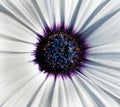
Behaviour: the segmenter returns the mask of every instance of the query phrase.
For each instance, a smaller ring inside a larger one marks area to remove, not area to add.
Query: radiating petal
[[[45,84],[41,84],[43,85],[37,89],[32,99],[33,100],[30,100],[27,106],[27,107],[31,107],[29,106],[34,107],[38,107],[36,106],[41,107],[51,107],[51,102],[53,93],[54,85],[54,78],[50,77],[46,79],[44,83]]]
[[[114,42],[120,40],[120,35],[119,37],[120,33],[120,12],[115,15],[103,25],[97,30],[87,38],[87,40],[92,48],[93,45],[93,47],[102,45],[112,43],[110,42]]]
[[[91,0],[93,1],[89,0],[83,0],[82,5],[81,5],[79,13],[75,23],[74,30],[77,30],[75,31],[80,33],[86,28],[84,27],[88,27],[87,26],[91,21],[92,20],[93,20],[97,13],[98,15],[99,11],[99,9],[100,11],[103,6],[104,8],[104,5],[109,1],[107,0],[103,1],[99,0],[95,1],[97,0]]]
[[[80,99],[78,94],[71,80],[72,79],[67,78],[64,82],[65,89],[66,93],[67,102],[67,106],[72,107],[77,107],[79,104],[80,107],[84,107],[81,100]]]
[[[118,9],[108,14],[97,21],[88,28],[83,32],[83,37],[86,38],[88,37],[99,28],[109,20],[119,12],[120,12],[120,9]]]
[[[17,106],[15,107],[20,107],[22,105],[23,106],[27,106],[28,103],[34,94],[36,90],[37,90],[39,86],[41,86],[43,82],[45,79],[45,75],[41,73],[42,74],[38,74],[38,76],[37,76],[31,80],[25,85],[19,89],[14,93],[13,92],[13,96],[12,94],[11,96],[3,106],[6,107],[10,106],[9,107]]]
[[[53,94],[52,99],[51,107],[57,107],[55,106],[59,107],[64,106],[62,107],[67,107],[67,101],[66,94],[65,90],[64,83],[63,79],[60,77],[61,78],[57,78],[55,83],[54,90]]]
[[[20,41],[18,42],[23,41],[27,43],[28,41],[28,44],[32,43],[30,44],[35,44],[37,42],[37,38],[36,35],[24,26],[22,25],[18,22],[12,18],[8,15],[7,15],[4,13],[0,13],[0,38],[7,39],[7,37],[10,41],[11,39],[15,41],[16,39]]]
[[[89,53],[88,59],[90,62],[89,61],[87,65],[87,70],[84,72],[86,76],[87,76],[92,80],[99,86],[103,88],[105,90],[117,97],[120,98],[119,92],[120,90],[120,71],[119,73],[120,67],[120,63],[119,56],[120,58],[119,53],[120,53],[119,46],[120,45],[119,41],[114,42],[109,44],[103,45],[97,47],[91,48],[91,51]]]
[[[1,54],[0,52],[0,66],[1,64],[0,69],[0,73],[6,74],[7,75],[8,74],[7,71],[11,70],[21,65],[25,65],[23,64],[27,63],[29,64],[30,62],[31,64],[34,58],[34,56],[31,56],[31,55],[27,53],[28,54],[20,53],[22,54],[18,53],[19,54],[15,53],[9,53],[5,54],[7,53],[3,53]],[[34,64],[33,65],[34,67]]]
[[[95,99],[92,99],[90,94],[88,94],[87,90],[83,87],[81,83],[77,78],[78,77],[74,77],[73,79],[72,77],[73,84],[81,101],[83,106],[84,107],[89,107],[87,106],[93,107],[97,107],[97,105],[95,101],[93,100]]]
[[[120,98],[120,92],[119,94],[120,90],[120,84],[119,86],[120,82],[120,76],[118,75],[119,76],[110,75],[108,72],[108,74],[104,72],[103,71],[103,70],[98,67],[99,68],[95,67],[91,66],[93,67],[87,67],[85,72],[84,70],[84,74],[96,84],[105,90],[109,93],[110,93],[118,98]],[[107,71],[109,72],[112,70]],[[113,73],[115,73],[114,71]]]
[[[92,20],[91,21],[86,28],[87,28],[93,24],[95,22],[108,14],[115,11],[116,10],[120,9],[120,1],[113,2],[115,1],[113,0],[102,0],[104,1],[100,1],[104,3],[105,2],[109,2],[97,13],[99,14],[96,14],[94,19]]]
[[[66,27],[69,27],[70,23],[72,19],[72,16],[75,17],[73,16],[74,12],[74,11],[78,2],[81,2],[81,0],[69,1],[69,2],[66,0],[65,1],[65,8],[66,6],[65,11],[65,23]],[[78,5],[79,5],[79,4],[78,3]],[[74,20],[74,19],[73,18],[73,20]]]
[[[85,89],[85,91],[86,89],[89,95],[90,93],[91,98],[94,100],[98,107],[111,107],[116,106],[114,107],[119,107],[119,104],[107,94],[102,90],[98,87],[91,81],[87,78],[81,74],[78,76],[78,78],[79,80]]]
[[[14,3],[9,0],[10,1],[2,0],[1,1],[2,6],[6,9],[11,17],[18,21],[22,24],[27,27],[34,32],[39,32],[41,27],[41,23],[40,25],[38,17],[36,14],[36,12],[34,8],[29,1],[29,3],[27,3],[27,7],[23,5],[25,5],[24,3],[28,1],[21,0],[23,1],[16,0],[16,2],[14,2]],[[31,14],[31,10],[33,13],[34,14]],[[36,15],[36,19],[35,17]]]
[[[0,105],[2,105],[6,103],[8,99],[9,100],[10,99],[12,95],[22,88],[30,81],[37,76],[39,72],[37,72],[38,70],[36,69],[38,69],[36,65],[36,67],[31,63],[26,63],[22,65],[20,65],[17,67],[10,70],[7,70],[7,72],[12,72],[7,74],[10,74],[8,75],[5,73],[2,74],[2,77],[6,78],[6,80],[3,79],[1,82],[3,83],[0,85],[0,95],[1,93],[0,100]]]

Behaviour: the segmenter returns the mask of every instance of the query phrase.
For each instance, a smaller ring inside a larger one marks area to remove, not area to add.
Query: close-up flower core
[[[85,47],[83,41],[80,37],[76,36],[72,33],[64,31],[54,31],[49,33],[44,37],[40,37],[40,40],[38,44],[37,42],[37,47],[35,53],[35,61],[39,66],[40,70],[43,71],[48,72],[46,73],[50,74],[59,75],[57,74],[65,75],[70,75],[72,73],[76,73],[74,72],[80,68],[78,67],[81,67],[83,60],[84,62],[85,51]]]
[[[120,107],[120,0],[0,0],[0,107]]]

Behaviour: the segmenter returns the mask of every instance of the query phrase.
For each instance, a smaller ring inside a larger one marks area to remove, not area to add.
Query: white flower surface
[[[0,0],[0,107],[120,107],[120,0]],[[36,44],[38,41],[38,34],[43,36],[46,31],[46,25],[50,28],[56,25],[60,25],[64,21],[66,26],[72,26],[75,31],[83,34],[83,37],[90,46],[87,53],[87,60],[82,68],[82,73],[78,73],[73,76],[64,78],[61,76],[54,78],[54,76],[46,74],[38,69],[38,65],[33,62],[35,58],[33,53],[36,48]]]

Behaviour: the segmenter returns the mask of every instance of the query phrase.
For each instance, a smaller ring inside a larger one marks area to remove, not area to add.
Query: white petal
[[[25,9],[24,3],[26,2],[23,0],[21,1],[17,0],[14,2],[13,2],[10,0],[9,1],[5,0],[1,0],[1,3],[4,8],[5,6],[5,10],[6,8],[8,12],[9,11],[14,17],[15,15],[15,19],[19,20],[21,23],[22,24],[26,26],[35,32],[40,32],[38,31],[42,28],[41,27],[39,23],[39,21],[36,21],[40,19],[35,20],[35,15],[37,19],[37,15],[34,13],[36,13],[33,7],[32,7],[30,2],[26,4],[28,5]],[[34,12],[32,15],[30,11]]]
[[[55,20],[56,26],[60,25],[60,0],[56,0],[58,1],[54,0],[54,10],[55,8],[54,12],[55,16]]]
[[[30,101],[30,100],[34,94],[36,90],[40,87],[43,82],[45,78],[45,75],[41,73],[41,74],[38,75],[38,76],[34,78],[25,85],[19,89],[14,93],[13,92],[13,96],[12,94],[8,100],[7,98],[7,102],[4,103],[4,107],[14,107],[12,106],[20,107],[22,105],[24,107],[28,106],[27,105]]]
[[[0,104],[2,104],[6,103],[7,100],[11,98],[11,96],[23,87],[30,81],[37,76],[39,72],[34,72],[37,71],[38,68],[33,65],[32,63],[30,64],[31,63],[26,63],[26,64],[19,66],[14,69],[7,71],[10,72],[8,71],[12,72],[9,76],[3,73],[2,77],[6,78],[6,80],[1,81],[2,83],[0,86],[0,96],[1,94],[0,99]]]
[[[52,23],[50,19],[50,14],[48,12],[47,2],[46,2],[43,0],[32,0],[33,5],[34,3],[34,8],[35,6],[41,20],[42,25],[45,31],[47,29],[44,27],[51,27],[52,25],[51,26]],[[49,3],[49,5],[50,5],[50,4]]]
[[[4,73],[17,67],[21,65],[24,65],[26,63],[32,63],[30,62],[34,63],[32,62],[33,60],[34,58],[35,57],[30,54],[19,54],[21,53],[15,54],[17,53],[13,54],[15,53],[7,54],[3,53],[5,54],[0,54],[0,61],[1,59],[0,63],[1,67],[0,65],[0,72],[3,72]]]
[[[119,9],[120,9],[120,1],[117,0],[115,3],[114,0],[104,0],[100,2],[107,3],[98,13],[99,14],[96,14],[94,19],[92,20],[91,21],[87,26],[86,29],[92,25],[94,23],[103,17]],[[104,4],[103,3],[103,5],[104,5]]]
[[[99,0],[95,1],[97,0],[91,0],[93,1],[89,0],[84,0],[86,1],[83,0],[82,5],[81,5],[79,13],[76,20],[74,29],[79,32],[80,30],[80,34],[90,22],[88,21],[90,21],[95,17],[97,13],[95,15],[95,11],[98,12],[99,10],[99,5],[103,5],[104,6],[103,4],[107,2]]]
[[[120,98],[120,92],[119,94],[120,90],[120,84],[119,86],[120,82],[120,75],[117,76],[119,77],[116,76],[105,73],[104,73],[102,68],[100,69],[96,67],[88,67],[87,66],[86,71],[83,72],[84,74],[96,84],[105,90],[109,93],[110,93],[118,98]],[[112,72],[110,69],[108,72]],[[114,71],[113,73],[115,73]]]
[[[94,46],[92,47],[102,45],[113,42],[119,40],[120,40],[120,35],[119,37],[120,33],[120,13],[119,13],[114,16],[109,20],[102,26],[92,34],[89,36],[88,36],[87,40],[91,47]]]
[[[22,25],[18,22],[14,20],[14,19],[7,15],[3,13],[0,13],[0,38],[12,40],[16,41],[14,40],[21,42],[21,41],[28,42],[28,44],[31,43],[31,44],[35,44],[37,41],[37,36],[32,32],[24,26]]]
[[[35,46],[28,44],[15,41],[8,40],[4,39],[0,39],[0,44],[1,42],[0,47],[0,52],[5,52],[3,51],[8,52],[25,52],[28,53],[26,52],[31,53],[35,50]],[[24,47],[24,48],[23,49],[23,47]]]
[[[52,98],[52,102],[51,107],[62,107],[60,106],[64,107],[67,107],[68,106],[67,103],[66,94],[65,90],[64,83],[63,79],[60,77],[58,77],[55,82],[55,84]]]
[[[33,100],[31,100],[31,101],[28,105],[28,107],[31,107],[29,106],[34,107],[51,107],[51,103],[53,91],[54,85],[54,78],[52,77],[48,77],[50,78],[47,78],[44,82],[41,87],[40,86],[34,95]]]
[[[112,69],[118,69],[116,70],[120,69],[120,62],[117,61],[107,60],[95,58],[89,58],[91,57],[88,58],[91,64],[96,64],[97,66],[100,65],[98,66],[108,67]]]
[[[73,1],[71,0],[67,1],[69,0],[65,0],[65,25],[68,26],[69,24],[70,11],[72,7],[73,3]],[[76,2],[76,1],[75,0],[75,2]],[[74,4],[75,4],[75,3],[74,2]],[[75,7],[74,6],[74,8],[75,8]]]
[[[83,105],[83,107],[88,107],[88,106],[92,107],[96,107],[97,106],[94,100],[92,99],[90,94],[88,94],[87,90],[83,87],[81,83],[77,78],[78,77],[74,77],[73,79],[72,77],[74,87],[76,88],[77,94],[78,94],[81,101]]]
[[[67,104],[67,106],[72,107],[78,107],[78,104],[80,107],[84,107],[82,103],[81,99],[80,99],[78,94],[70,78],[66,78],[64,81],[64,84],[66,92]]]
[[[89,51],[88,55],[89,54],[91,56],[102,55],[107,54],[114,54],[112,53],[116,54],[119,54],[120,52],[119,45],[120,47],[120,40],[118,40],[109,44],[99,46],[90,48]],[[101,56],[101,57],[102,57],[103,56]],[[114,57],[115,57],[115,56],[114,55]],[[107,58],[107,57],[106,56],[106,58]]]
[[[66,0],[66,5],[64,6],[68,5],[66,8],[65,15],[65,19],[66,25],[67,27],[71,27],[75,25],[74,24],[76,20],[80,7],[82,3],[82,1],[80,0],[74,0],[76,1],[72,1],[68,3],[67,2]],[[68,8],[68,9],[67,10],[67,8]]]
[[[111,67],[109,66],[103,65],[105,64],[102,65],[101,63],[97,64],[98,63],[95,64],[92,62],[88,63],[86,63],[85,66],[89,67],[100,70],[101,73],[106,74],[109,76],[109,75],[117,78],[120,78],[120,74],[119,69],[115,68],[111,69]],[[99,72],[99,71],[98,70],[98,72]]]
[[[78,78],[81,83],[85,89],[85,91],[86,89],[89,95],[90,93],[91,98],[94,100],[98,107],[111,107],[116,106],[114,107],[119,107],[119,104],[112,98],[106,93],[98,87],[86,77],[84,77],[81,73]]]
[[[55,15],[54,10],[55,12],[54,5],[54,0],[46,0],[46,6],[48,11],[49,19],[50,20],[49,23],[48,23],[51,28],[52,28],[55,23]]]
[[[101,27],[108,21],[116,14],[120,11],[120,1],[114,2],[114,0],[110,0],[109,2],[109,0],[105,0],[105,1],[104,0],[102,5],[103,7],[99,12],[98,10],[98,14],[96,14],[95,18],[93,18],[87,26],[88,27],[84,30],[83,34],[84,33],[85,38],[89,36],[94,32],[97,30],[101,29],[99,28]],[[103,3],[105,2],[105,4]]]

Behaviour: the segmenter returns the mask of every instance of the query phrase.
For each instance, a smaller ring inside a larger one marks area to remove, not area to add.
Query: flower
[[[120,2],[112,0],[67,0],[1,0],[0,3],[0,107],[120,107],[119,98],[120,100],[120,63],[119,58],[120,48],[119,50],[120,42]]]

